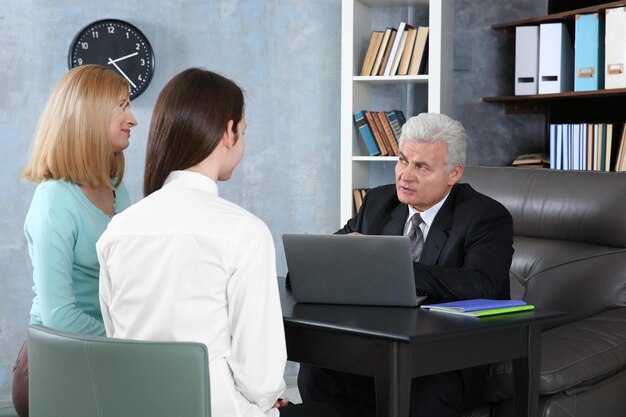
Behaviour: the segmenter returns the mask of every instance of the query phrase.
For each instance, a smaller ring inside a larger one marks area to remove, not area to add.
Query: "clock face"
[[[151,46],[144,34],[134,26],[124,21],[113,19],[106,19],[91,23],[80,31],[71,43],[68,58],[69,69],[84,64],[99,64],[115,70],[125,78],[129,84],[129,91],[131,100],[139,96],[147,87],[151,81],[154,70],[154,56]]]

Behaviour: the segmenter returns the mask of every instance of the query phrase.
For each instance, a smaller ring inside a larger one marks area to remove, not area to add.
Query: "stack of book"
[[[550,124],[550,168],[568,170],[615,171],[626,171],[626,129],[620,124],[601,123],[597,124],[586,124]]]
[[[426,305],[422,305],[421,308],[433,311],[475,317],[480,317],[511,313],[523,311],[533,310],[534,306],[526,303],[524,300],[506,300],[484,299],[471,299],[466,300]]]
[[[354,118],[359,135],[364,143],[370,156],[398,156],[398,143],[400,138],[402,125],[407,121],[403,112],[399,110],[381,111],[372,111],[362,110],[354,113]]]
[[[361,76],[374,76],[415,75],[427,73],[428,40],[428,27],[419,27],[415,28],[405,22],[401,22],[397,28],[389,27],[382,31],[374,31],[371,36],[360,73]]]

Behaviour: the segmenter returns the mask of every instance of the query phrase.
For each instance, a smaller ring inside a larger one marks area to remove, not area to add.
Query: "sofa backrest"
[[[511,298],[523,298],[537,306],[568,311],[573,321],[612,308],[626,306],[626,173],[567,171],[505,167],[487,167],[467,166],[461,180],[468,183],[477,190],[501,202],[513,216],[515,251],[511,268]]]

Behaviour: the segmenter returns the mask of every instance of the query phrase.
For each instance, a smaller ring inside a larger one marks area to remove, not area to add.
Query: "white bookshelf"
[[[452,109],[452,86],[454,19],[454,0],[342,0],[341,94],[340,205],[340,227],[354,215],[352,189],[357,188],[369,188],[393,181],[393,169],[397,157],[371,157],[367,152],[354,125],[353,114],[360,110],[402,110],[407,118],[424,111],[450,114]],[[398,27],[401,20],[415,26],[429,26],[428,75],[406,76],[359,76],[361,67],[372,31],[383,30],[387,27]],[[375,177],[380,174],[386,179],[380,183]]]

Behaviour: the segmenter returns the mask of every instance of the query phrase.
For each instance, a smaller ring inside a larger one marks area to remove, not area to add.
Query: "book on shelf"
[[[606,149],[606,126],[603,124],[597,124],[594,141],[595,153],[594,170],[599,171],[604,171],[606,159],[605,155]]]
[[[392,110],[386,112],[386,116],[392,129],[394,135],[397,142],[399,143],[401,134],[401,130],[402,126],[406,121],[403,112],[399,110]]]
[[[613,128],[613,124],[606,124],[605,130],[604,149],[604,162],[603,167],[605,171],[610,171],[612,152],[612,144]]]
[[[403,112],[399,110],[394,110],[398,119],[401,128],[406,122],[406,118]]]
[[[353,198],[355,210],[355,213],[358,213],[361,207],[366,194],[369,190],[369,188],[356,188],[358,189],[353,189]]]
[[[474,317],[479,317],[533,310],[534,306],[526,303],[524,300],[505,300],[483,299],[472,299],[466,300],[434,304],[424,305],[420,307],[424,309],[451,314],[455,314]]]
[[[617,155],[616,162],[614,168],[615,171],[618,172],[626,171],[626,127],[623,127],[621,132],[618,146],[617,151]]]
[[[383,31],[373,31],[370,40],[368,48],[365,55],[362,68],[360,74],[362,76],[367,76],[371,75],[375,60],[376,60],[377,54],[382,42],[384,33]]]
[[[375,111],[370,112],[371,113],[373,122],[376,126],[380,134],[383,145],[386,149],[388,156],[393,156],[394,154],[393,148],[387,136],[386,132],[378,114],[379,113]]]
[[[353,198],[355,210],[355,213],[358,213],[362,204],[362,195],[360,189],[353,189]]]
[[[381,66],[389,41],[392,31],[396,30],[393,28],[389,27],[384,31],[380,46],[377,52],[376,58],[370,74],[368,75],[377,75]]]
[[[380,151],[377,144],[372,132],[367,122],[365,115],[366,111],[362,110],[354,113],[354,118],[355,122],[359,135],[364,143],[368,152],[370,156],[375,156],[380,155]]]
[[[397,156],[399,152],[399,141],[402,125],[407,122],[403,112],[399,110],[381,111],[376,111],[360,110],[353,115],[356,126],[360,137],[364,144],[370,156]]]
[[[540,153],[533,153],[520,155],[512,162],[512,166],[527,167],[550,167],[550,160],[548,156],[544,154]]]
[[[372,75],[384,75],[386,67],[390,57],[392,48],[396,38],[397,34],[397,29],[393,28],[389,28],[386,30],[391,31],[387,41],[386,46],[382,60],[379,68],[377,74]]]
[[[399,151],[398,144],[391,126],[384,111],[380,111],[376,113],[379,119],[384,132],[386,141],[390,145],[392,153],[389,154],[392,155],[397,156]]]
[[[408,31],[406,28],[402,33],[398,47],[397,51],[394,55],[393,63],[389,75],[397,75],[399,67],[400,62],[405,48]]]
[[[406,37],[407,23],[401,21],[396,31],[396,35],[392,44],[388,60],[384,70],[383,75],[387,76],[394,75],[397,70],[397,66],[399,65],[399,59],[402,53],[402,49],[406,41]]]
[[[380,132],[375,121],[376,118],[371,111],[365,111],[365,115],[367,123],[371,130],[380,151],[380,156],[388,156],[389,154],[381,133]]]
[[[417,28],[410,27],[407,31],[407,33],[405,45],[397,72],[397,75],[407,75],[412,54],[417,34]]]
[[[408,75],[416,75],[425,73],[428,51],[428,36],[429,28],[421,25],[418,29],[414,45],[408,72]]]
[[[585,166],[587,169],[591,169],[592,166],[593,168],[593,160],[594,156],[593,149],[593,135],[594,125],[588,123],[587,128],[587,160]]]
[[[617,170],[621,163],[620,157],[623,144],[624,124],[601,123],[593,124],[550,124],[550,165],[551,169],[606,171]]]

